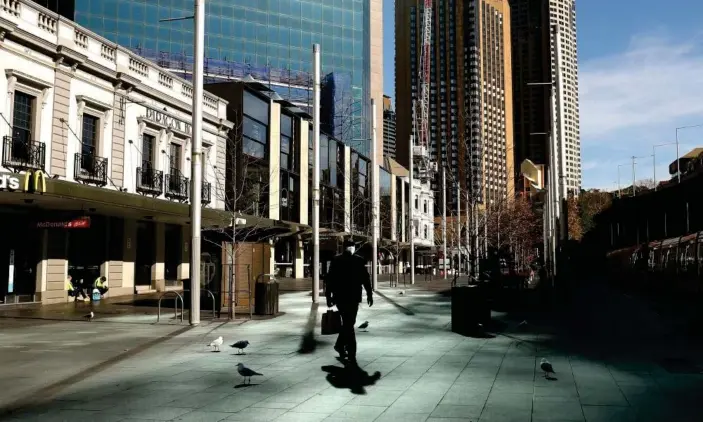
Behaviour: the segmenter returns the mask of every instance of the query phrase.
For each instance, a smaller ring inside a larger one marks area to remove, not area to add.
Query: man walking
[[[367,294],[367,302],[370,308],[373,304],[373,293],[368,272],[361,257],[354,255],[356,245],[350,240],[344,240],[344,252],[334,258],[325,279],[325,293],[328,307],[337,306],[342,320],[342,326],[334,348],[339,353],[341,358],[348,358],[351,365],[356,365],[356,352],[355,325],[358,311],[362,298],[362,285]]]

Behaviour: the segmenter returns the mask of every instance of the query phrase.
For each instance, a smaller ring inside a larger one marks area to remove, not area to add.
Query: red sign
[[[37,228],[52,228],[75,229],[79,229],[90,228],[91,222],[90,217],[86,216],[84,217],[79,217],[75,219],[67,221],[51,221],[37,222]]]

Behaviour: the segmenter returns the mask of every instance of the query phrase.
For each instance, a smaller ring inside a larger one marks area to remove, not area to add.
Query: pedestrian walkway
[[[280,307],[286,314],[276,319],[248,322],[239,325],[211,324],[188,330],[104,369],[95,368],[95,374],[66,387],[45,403],[14,415],[15,420],[59,421],[317,421],[427,421],[440,422],[463,421],[703,421],[703,412],[698,404],[703,396],[703,374],[685,372],[695,366],[685,352],[677,355],[679,366],[660,363],[660,358],[675,351],[660,344],[669,332],[661,325],[653,332],[632,329],[631,325],[647,311],[611,322],[622,303],[599,292],[601,304],[570,305],[571,312],[561,315],[557,325],[537,316],[521,326],[507,314],[494,314],[504,328],[492,338],[466,338],[450,332],[450,298],[424,290],[380,288],[389,301],[378,296],[372,309],[362,305],[357,322],[370,321],[368,332],[358,332],[359,364],[369,376],[359,378],[343,372],[332,349],[335,336],[319,336],[316,351],[303,355],[297,351],[310,310],[310,295],[304,292],[282,295]],[[235,366],[239,362],[263,374],[246,387]],[[548,358],[555,368],[555,380],[544,379],[539,367],[540,358]],[[249,340],[250,345],[240,357],[228,345],[238,340]],[[212,352],[206,345],[220,335],[226,341],[221,353]],[[634,347],[617,340],[621,330],[627,330]],[[0,378],[6,379],[7,362],[3,363]],[[584,329],[583,341],[574,329]],[[580,325],[577,314],[585,310]],[[596,296],[583,294],[590,301]],[[621,312],[633,312],[631,306]]]

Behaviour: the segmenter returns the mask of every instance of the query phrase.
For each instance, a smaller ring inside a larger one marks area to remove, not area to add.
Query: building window
[[[98,135],[98,131],[99,119],[96,117],[88,114],[84,114],[82,120],[82,154],[90,157],[97,155]]]
[[[416,210],[419,209],[419,200],[417,196],[415,196],[414,201],[414,207]]]
[[[427,239],[428,239],[428,227],[429,226],[425,225],[424,230],[424,238]]]
[[[155,136],[148,134],[142,134],[142,167],[145,169],[153,169],[154,165],[154,150],[156,142]]]
[[[169,169],[170,174],[175,175],[179,175],[181,166],[181,145],[174,143],[170,143],[169,165]]]
[[[256,159],[264,159],[266,155],[268,136],[268,125],[269,115],[268,104],[264,101],[245,91],[243,95],[244,102],[243,127],[242,129],[244,154]]]
[[[428,202],[426,199],[424,202],[424,213],[427,214],[428,212]]]
[[[13,141],[25,145],[32,140],[33,112],[35,97],[32,96],[16,90],[14,101],[13,130]]]

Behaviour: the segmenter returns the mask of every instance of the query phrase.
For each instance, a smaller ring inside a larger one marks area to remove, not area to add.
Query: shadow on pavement
[[[329,374],[326,377],[327,381],[334,387],[340,389],[348,389],[354,394],[363,395],[367,393],[365,387],[373,385],[381,378],[381,373],[377,371],[370,375],[362,369],[352,365],[341,367],[331,365],[321,366],[321,369]]]

